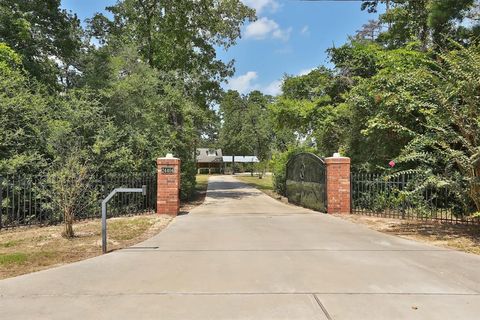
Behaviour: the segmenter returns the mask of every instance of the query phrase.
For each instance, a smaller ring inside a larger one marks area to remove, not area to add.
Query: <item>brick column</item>
[[[351,200],[350,195],[351,190],[350,185],[350,166],[351,160],[347,157],[330,157],[325,159],[327,174],[327,213],[350,213]]]
[[[174,216],[178,214],[180,206],[179,190],[180,188],[180,166],[181,162],[179,158],[175,158],[171,155],[167,155],[167,157],[157,159],[157,214],[166,214]]]

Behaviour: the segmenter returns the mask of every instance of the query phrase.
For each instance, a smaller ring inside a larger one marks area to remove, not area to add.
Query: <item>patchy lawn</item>
[[[96,256],[101,254],[101,219],[77,222],[74,226],[76,237],[72,239],[66,239],[61,236],[63,225],[40,227],[21,227],[10,230],[1,230],[0,235],[0,279],[16,276],[73,262]],[[108,229],[108,249],[112,251],[127,247],[147,239],[165,228],[171,220],[171,216],[151,214],[139,216],[114,218],[108,219],[107,225]]]
[[[63,225],[40,227],[21,227],[14,229],[0,231],[0,279],[8,278],[90,258],[101,254],[101,219],[76,222],[74,228],[76,236],[72,239],[66,239],[62,237]],[[166,227],[172,218],[167,215],[148,214],[139,216],[114,218],[108,219],[107,225],[108,231],[108,250],[112,251],[131,246],[149,238]],[[208,175],[197,175],[196,194],[194,198],[181,204],[181,212],[186,213],[204,201],[208,184]]]
[[[234,177],[248,184],[249,184],[262,191],[268,190],[273,191],[273,180],[271,175],[267,176],[263,176],[260,180],[258,176],[236,176]]]
[[[283,202],[287,202],[287,200],[283,197],[275,192],[273,188],[273,177],[270,175],[267,176],[263,176],[262,180],[261,178],[260,180],[258,176],[235,176],[235,178],[252,186],[258,189],[266,194],[271,197],[277,200],[281,200]]]
[[[205,192],[206,192],[208,184],[208,181],[210,176],[208,175],[197,175],[196,178],[196,191],[200,193]]]
[[[476,254],[480,254],[480,226],[443,223],[429,221],[407,220],[358,215],[353,214],[349,215],[334,215],[346,220],[365,225],[372,229],[382,232],[399,236],[405,238],[427,243],[438,246]]]

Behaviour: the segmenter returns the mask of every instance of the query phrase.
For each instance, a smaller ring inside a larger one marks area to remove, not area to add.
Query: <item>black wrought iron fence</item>
[[[63,221],[63,213],[58,200],[69,196],[68,191],[58,187],[59,180],[44,176],[21,176],[12,175],[0,177],[0,229],[29,225],[36,225],[55,224]],[[75,219],[79,220],[93,218],[99,218],[101,214],[100,204],[102,199],[115,188],[122,187],[140,188],[144,185],[148,186],[146,196],[138,193],[119,193],[108,204],[108,217],[149,213],[155,211],[156,205],[156,173],[136,173],[134,174],[118,174],[99,177],[93,177],[84,181],[80,192],[75,194],[75,204],[76,208]],[[61,185],[68,189],[68,182]]]
[[[474,216],[474,209],[463,201],[459,200],[458,193],[447,186],[439,187],[432,186],[422,187],[418,187],[418,182],[414,174],[404,174],[391,176],[382,174],[362,173],[351,173],[351,203],[352,213],[378,216],[394,218],[435,220],[456,223],[470,223],[480,224],[480,220]]]

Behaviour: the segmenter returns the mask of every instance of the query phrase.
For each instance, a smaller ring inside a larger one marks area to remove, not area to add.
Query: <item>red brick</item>
[[[327,168],[327,213],[350,213],[350,159],[345,157],[333,157],[331,158],[326,158],[325,160]]]
[[[181,163],[180,159],[172,158],[158,158],[157,163],[157,214],[166,214],[175,216],[178,214],[180,205],[179,193],[180,183],[180,167]],[[161,167],[173,167],[174,174],[161,174]]]

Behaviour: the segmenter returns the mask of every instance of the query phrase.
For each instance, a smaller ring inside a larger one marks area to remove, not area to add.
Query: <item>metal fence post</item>
[[[0,229],[4,228],[3,227],[3,192],[3,180],[4,180],[3,176],[0,175]]]

